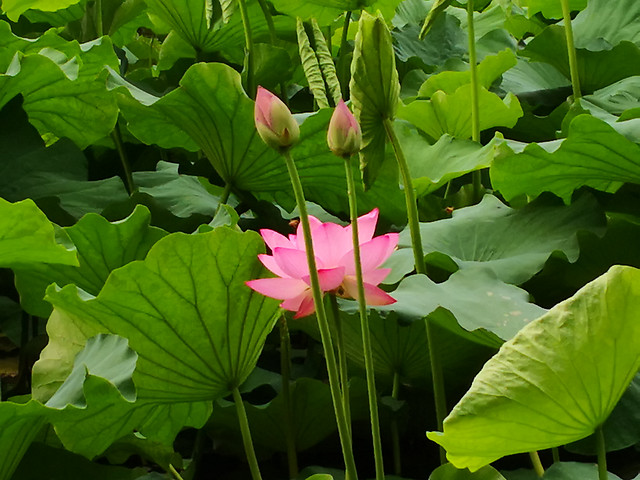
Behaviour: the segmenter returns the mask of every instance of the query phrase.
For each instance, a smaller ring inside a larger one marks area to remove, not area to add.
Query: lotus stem
[[[352,432],[351,425],[350,398],[348,373],[346,352],[344,344],[344,331],[343,329],[336,297],[333,295],[328,296],[328,297],[333,315],[336,335],[336,343],[340,373],[342,396],[346,419],[349,427],[349,431]]]
[[[376,480],[385,480],[384,469],[377,400],[377,394],[375,384],[375,373],[373,361],[369,323],[366,302],[362,271],[357,220],[358,216],[356,191],[350,163],[350,158],[348,154],[345,158],[345,171],[347,179],[347,185],[352,231],[352,237],[356,279],[358,291],[358,301],[366,376],[374,454]]]
[[[392,145],[403,181],[408,220],[416,270],[418,274],[426,274],[426,269],[419,225],[419,219],[416,199],[406,158],[403,151],[390,119],[384,119],[384,125],[387,136]],[[425,322],[427,341],[429,350],[436,415],[438,429],[442,430],[443,422],[446,415],[446,402],[443,375],[436,349],[435,336],[427,316]],[[444,450],[440,447],[441,464],[446,462]]]
[[[535,472],[538,477],[543,477],[545,471],[537,451],[530,451],[529,454],[532,464],[533,468]]]
[[[125,151],[119,126],[116,121],[116,124],[110,135],[118,153],[120,159],[124,174],[125,185],[128,193],[130,196],[135,190],[135,184],[133,180],[131,168]]]
[[[395,476],[401,476],[402,467],[401,462],[401,457],[400,440],[398,422],[395,414],[394,417],[391,421],[391,432],[393,449],[394,471]],[[395,401],[399,399],[400,378],[399,374],[396,370],[393,376],[392,397]]]
[[[237,387],[234,387],[232,392],[240,426],[241,433],[246,456],[251,472],[252,480],[262,480],[262,479],[250,432],[248,420],[246,412],[241,395]]]
[[[471,88],[471,109],[472,131],[472,141],[480,143],[480,120],[479,97],[479,90],[477,70],[477,60],[475,38],[474,13],[474,0],[467,0],[467,13],[468,41]],[[472,172],[473,192],[474,201],[478,202],[481,198],[482,182],[480,169]]]
[[[254,67],[253,40],[247,6],[246,0],[238,0],[238,4],[242,20],[245,39],[245,52],[247,64],[247,70],[246,83],[247,93],[250,98],[255,98],[255,91],[256,87],[254,83]]]
[[[294,162],[288,149],[282,152],[290,177],[297,205],[300,213],[300,217],[306,249],[307,260],[309,268],[312,293],[316,310],[316,314],[325,356],[330,387],[346,472],[346,480],[357,480],[357,475],[350,434],[343,405],[339,382],[339,375],[328,322],[319,282],[308,215],[302,185]]]
[[[570,71],[574,102],[582,97],[581,92],[578,71],[577,57],[574,42],[570,12],[569,0],[561,0],[567,47]]]
[[[558,463],[560,462],[560,458],[559,451],[558,447],[553,447],[551,450],[552,453],[553,463]]]
[[[606,454],[606,448],[604,434],[602,424],[596,430],[597,454],[598,469],[599,475],[599,480],[608,480],[608,476]]]
[[[269,32],[271,45],[276,46],[277,40],[277,36],[274,23],[273,18],[270,11],[268,6],[265,0],[258,0],[259,5],[263,13]],[[288,106],[288,99],[286,93],[286,86],[284,82],[280,82],[279,86],[280,90],[280,97],[284,103]]]
[[[298,475],[298,466],[296,445],[295,441],[294,420],[292,416],[292,401],[290,384],[291,378],[290,372],[291,362],[291,348],[290,337],[286,317],[283,312],[279,323],[280,339],[281,368],[282,386],[282,393],[284,401],[285,415],[285,438],[287,449],[287,457],[290,479],[295,479]]]
[[[172,464],[169,464],[169,471],[174,478],[176,480],[184,480],[183,478],[175,468]]]

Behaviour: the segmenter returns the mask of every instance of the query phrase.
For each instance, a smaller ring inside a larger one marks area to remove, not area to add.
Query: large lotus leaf
[[[466,139],[471,138],[471,111],[469,107],[471,100],[471,84],[466,84],[456,89],[454,93],[449,95],[439,90],[434,92],[430,100],[417,100],[405,105],[400,105],[398,109],[398,117],[409,121],[435,140],[444,134],[448,134],[459,139]],[[480,122],[480,131],[497,126],[513,127],[523,114],[519,101],[513,94],[509,93],[502,99],[497,95],[480,86],[479,90]]]
[[[487,466],[473,473],[466,469],[462,470],[456,468],[451,464],[444,464],[439,467],[429,476],[429,480],[506,480],[497,470],[490,466]]]
[[[334,410],[329,386],[319,380],[302,377],[291,384],[290,392],[291,398],[291,412],[296,451],[303,451],[309,449],[336,431]],[[253,442],[261,447],[281,452],[287,452],[286,435],[287,415],[283,393],[279,393],[274,399],[265,405],[254,406],[245,401]],[[206,428],[214,430],[218,438],[222,429],[226,430],[228,435],[232,435],[239,446],[241,437],[236,409],[233,403],[221,400],[215,407]],[[366,386],[361,379],[353,378],[350,381],[350,399],[352,420],[363,420],[368,418]]]
[[[565,87],[570,87],[570,81],[554,67],[547,63],[537,62],[533,62],[520,58],[515,66],[504,73],[502,82],[500,85],[503,90],[514,93],[519,96],[526,93],[531,94],[542,91],[547,98],[549,94],[548,90],[561,89]]]
[[[274,0],[273,3],[275,8],[279,11],[294,18],[299,17],[305,22],[315,18],[319,25],[324,26],[330,24],[345,11],[359,10],[371,3],[371,0]]]
[[[365,185],[369,187],[373,184],[382,166],[385,156],[385,145],[387,136],[384,123],[394,119],[400,92],[400,86],[395,65],[395,57],[391,36],[383,17],[370,15],[364,11],[360,19],[351,68],[350,92],[355,116],[359,122],[362,130],[362,146],[360,157]]]
[[[540,271],[553,251],[562,251],[570,262],[575,262],[579,254],[577,231],[590,231],[600,234],[604,233],[606,222],[603,212],[592,197],[585,196],[570,206],[547,206],[538,202],[516,210],[505,205],[494,196],[486,195],[480,204],[454,211],[452,218],[421,224],[420,228],[425,255],[436,253],[447,255],[461,269],[481,267],[491,269],[502,281],[513,284],[521,284]],[[407,230],[401,234],[399,249],[394,255],[407,255],[412,248]]]
[[[518,3],[527,7],[528,16],[532,16],[536,13],[541,12],[546,18],[557,19],[563,16],[561,3],[555,0],[518,0]],[[569,0],[568,6],[571,11],[582,10],[587,6],[587,0]]]
[[[196,51],[205,52],[223,51],[230,49],[234,52],[230,55],[232,59],[242,61],[242,50],[244,42],[242,21],[239,14],[233,14],[227,22],[213,16],[215,11],[210,0],[147,0],[148,12],[153,16],[157,16],[174,30],[179,36],[190,44]],[[266,40],[269,33],[267,23],[258,2],[250,2],[248,6],[248,16],[254,41]],[[275,17],[276,28],[283,26],[282,18]]]
[[[42,405],[34,401],[27,402],[29,403],[21,404],[10,402],[0,402],[0,449],[2,453],[0,457],[0,480],[9,480],[31,443],[46,423],[46,419]]]
[[[637,373],[633,380],[603,425],[603,432],[605,440],[605,447],[608,452],[619,450],[635,445],[640,441],[640,413],[637,407],[640,400],[640,373]],[[572,452],[588,455],[597,455],[597,437],[593,435],[579,441],[565,446],[564,448]]]
[[[485,57],[477,66],[478,84],[487,89],[491,87],[492,83],[508,70],[517,64],[516,57],[512,50],[506,49],[494,55]],[[440,90],[448,94],[453,94],[461,86],[470,83],[470,70],[463,71],[447,71],[436,74],[428,78],[420,88],[418,95],[421,97],[431,97],[436,91]]]
[[[556,151],[550,153],[537,144],[533,143],[527,146],[522,153],[495,159],[491,167],[491,178],[493,186],[508,200],[520,194],[536,196],[546,191],[552,192],[568,202],[574,190],[586,186],[607,192],[616,192],[624,182],[640,183],[640,146],[626,138],[605,122],[589,115],[578,115],[570,124],[567,138]]]
[[[621,114],[626,110],[640,108],[640,75],[626,78],[609,86],[596,91],[591,95],[585,96],[584,99],[610,113],[617,115]]]
[[[135,260],[143,259],[151,247],[166,234],[163,230],[150,226],[150,214],[146,207],[138,206],[131,215],[122,221],[111,223],[98,214],[88,214],[72,226],[65,228],[66,233],[75,245],[78,253],[79,266],[70,266],[38,264],[15,269],[16,285],[20,294],[22,307],[31,314],[47,318],[51,312],[51,306],[43,300],[46,288],[52,283],[62,286],[73,284],[93,295],[98,294],[111,271]]]
[[[629,41],[624,40],[609,50],[593,51],[582,48],[576,48],[580,86],[584,93],[590,93],[629,76],[640,75],[640,47]],[[529,57],[531,60],[545,62],[551,64],[568,78],[570,78],[570,72],[564,28],[556,24],[548,27],[540,34],[533,38],[522,52],[523,56]]]
[[[460,177],[464,174],[490,166],[495,156],[506,149],[499,138],[495,138],[485,146],[469,140],[461,140],[454,138],[447,134],[442,135],[435,144],[431,145],[423,136],[408,124],[404,122],[395,122],[394,127],[406,156],[414,187],[418,196],[425,195],[438,189],[451,180]]]
[[[276,152],[265,145],[256,133],[253,115],[254,104],[244,93],[240,84],[240,75],[225,64],[210,63],[193,65],[183,77],[181,87],[161,98],[151,96],[127,84],[112,71],[112,86],[119,89],[119,102],[130,131],[144,143],[157,144],[164,148],[181,147],[194,151],[201,147],[220,175],[237,188],[259,194],[275,196],[278,201],[291,207],[294,203],[285,163]],[[331,153],[326,143],[326,131],[332,111],[324,110],[308,117],[301,126],[301,140],[291,151],[297,165],[307,198],[335,212],[346,212],[346,183],[343,161]],[[402,224],[403,198],[394,175],[388,175],[379,186],[366,193],[359,187],[359,204],[362,210],[380,206],[381,215]]]
[[[488,270],[477,269],[457,271],[445,282],[437,284],[424,275],[412,275],[401,281],[399,287],[391,294],[398,302],[387,306],[375,307],[379,312],[395,312],[404,319],[415,320],[423,319],[441,307],[450,311],[456,319],[437,314],[437,323],[448,330],[472,341],[490,346],[500,346],[502,340],[509,340],[528,323],[544,314],[546,310],[529,302],[529,294],[520,288],[504,283]],[[495,335],[486,335],[487,331]]]
[[[8,18],[15,23],[20,16],[26,11],[30,9],[49,11],[54,11],[66,8],[72,5],[79,3],[82,0],[3,0],[2,5],[2,11],[6,13]]]
[[[544,475],[540,478],[533,470],[529,470],[522,469],[510,472],[506,471],[502,472],[504,476],[507,480],[538,480],[541,478],[544,480],[600,480],[598,466],[594,463],[562,462],[556,462],[546,469]],[[608,472],[607,480],[620,480],[620,477],[612,473]]]
[[[599,50],[618,45],[622,41],[630,41],[640,46],[640,32],[638,28],[638,22],[640,22],[640,4],[634,0],[619,0],[615,2],[611,2],[604,0],[589,0],[587,7],[575,17],[572,23],[575,47],[580,48],[587,48]],[[596,41],[605,40],[608,45],[603,45],[604,48],[596,48]]]
[[[24,108],[32,122],[42,134],[52,134],[56,137],[67,137],[83,148],[109,134],[113,128],[117,119],[118,111],[115,99],[105,88],[105,75],[101,74],[106,65],[116,69],[119,63],[110,40],[106,37],[81,45],[76,42],[67,42],[53,33],[48,33],[38,38],[35,42],[15,36],[6,22],[0,22],[0,64],[4,73],[0,75],[0,107],[20,93],[24,98]]]
[[[640,367],[640,325],[637,321],[637,312],[640,307],[640,271],[632,267],[614,266],[608,272],[584,287],[571,298],[559,304],[542,317],[523,328],[514,338],[503,345],[497,355],[490,360],[476,377],[471,387],[445,420],[443,432],[428,432],[428,437],[447,449],[447,457],[456,467],[476,470],[506,455],[558,446],[586,437],[606,420]]]
[[[263,270],[256,256],[265,249],[261,238],[253,232],[240,233],[224,226],[207,233],[193,235],[173,234],[162,239],[153,246],[144,261],[133,262],[112,272],[97,297],[80,296],[76,286],[69,285],[60,290],[50,287],[46,296],[55,308],[48,326],[50,342],[34,367],[34,396],[46,400],[68,375],[73,357],[82,347],[86,339],[99,333],[111,333],[127,338],[139,357],[134,377],[138,400],[144,402],[206,402],[226,394],[245,379],[254,367],[267,335],[271,330],[278,307],[276,301],[255,293],[245,285],[245,281],[259,277]]]
[[[30,199],[15,203],[10,203],[0,197],[0,266],[7,267],[37,263],[54,263],[66,265],[77,265],[78,261],[75,252],[56,242],[56,233],[53,225]]]
[[[418,59],[428,66],[440,66],[450,59],[462,59],[467,52],[468,42],[466,33],[460,26],[459,20],[446,12],[437,17],[431,29],[423,40],[419,39],[420,26],[416,23],[409,23],[393,33],[395,48],[398,59],[405,62],[414,57]]]

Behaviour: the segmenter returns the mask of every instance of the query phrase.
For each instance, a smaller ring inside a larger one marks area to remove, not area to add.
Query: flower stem
[[[539,456],[538,452],[534,450],[534,451],[529,452],[529,454],[532,464],[533,468],[535,472],[538,477],[543,477],[545,471]]]
[[[246,83],[247,93],[250,98],[255,98],[256,88],[254,84],[254,69],[253,40],[246,1],[247,0],[238,0],[238,4],[241,15],[243,25],[245,40],[245,56],[247,63],[247,70]]]
[[[559,451],[558,447],[553,447],[551,450],[552,453],[553,463],[558,463],[560,462],[560,458]]]
[[[237,387],[234,387],[232,392],[240,426],[246,456],[250,467],[252,479],[255,480],[262,480],[252,440],[247,417],[241,395]]]
[[[259,5],[262,11],[269,30],[270,38],[271,45],[276,46],[277,40],[277,36],[273,19],[272,15],[266,2],[266,0],[258,0]],[[286,86],[285,82],[279,82],[280,92],[280,97],[284,103],[288,106],[288,99],[286,90]]]
[[[570,72],[574,101],[575,101],[581,97],[581,92],[578,72],[578,68],[576,52],[574,42],[569,4],[569,0],[561,0],[567,47],[569,62]]]
[[[398,422],[395,414],[391,422],[391,432],[393,448],[394,472],[396,476],[401,476],[401,472],[402,468],[401,463],[401,455],[400,440]],[[399,398],[400,377],[397,371],[395,371],[393,377],[392,398],[397,401]]]
[[[365,366],[369,404],[376,476],[376,480],[381,480],[385,479],[377,401],[377,394],[375,384],[375,373],[372,353],[371,340],[362,271],[357,219],[358,217],[356,191],[349,156],[345,156],[345,171],[347,179],[347,185],[351,222],[355,269],[358,295],[358,301]]]
[[[290,371],[291,363],[291,346],[289,333],[286,316],[282,313],[279,326],[280,336],[281,369],[282,385],[282,393],[284,402],[285,416],[285,438],[287,449],[287,456],[289,471],[289,478],[294,480],[298,475],[298,466],[296,446],[295,441],[294,420],[292,414],[292,401],[290,385],[291,377]]]
[[[480,120],[479,97],[479,88],[477,70],[477,61],[475,35],[474,16],[474,0],[467,0],[467,17],[468,41],[471,88],[471,109],[472,131],[472,141],[480,143]],[[481,178],[481,171],[477,170],[472,173],[473,189],[473,195],[476,202],[480,200],[482,187]]]
[[[344,61],[345,63],[348,47],[348,31],[352,15],[352,11],[347,11],[345,14],[339,49],[339,55],[337,63],[338,69],[339,81],[344,99],[347,95],[348,89],[349,78],[345,78],[346,74],[348,77],[348,70],[342,67]]]
[[[173,465],[169,464],[169,471],[174,478],[176,480],[184,480],[183,478],[177,471]]]
[[[416,199],[408,166],[405,156],[390,119],[384,119],[384,125],[387,136],[392,145],[403,181],[408,220],[416,270],[418,274],[426,274],[426,269],[419,225],[419,219]],[[428,317],[425,320],[427,340],[429,351],[436,412],[437,425],[441,432],[446,410],[446,404],[444,382],[439,359],[437,355],[434,335]],[[444,450],[440,446],[440,455],[441,463],[445,462]]]
[[[119,125],[116,123],[113,130],[110,135],[118,153],[123,169],[125,180],[125,185],[127,189],[128,194],[131,195],[135,189],[135,185],[133,179],[131,170],[122,140],[121,131],[120,133]]]
[[[603,429],[601,424],[596,430],[597,454],[598,464],[599,480],[608,480],[607,464],[606,455],[606,448],[604,434]]]
[[[345,414],[350,433],[352,432],[351,427],[350,401],[348,373],[346,352],[344,344],[344,332],[342,326],[339,310],[336,297],[333,295],[329,295],[328,297],[333,315],[337,342],[336,343],[340,373],[342,397]]]
[[[310,275],[311,286],[325,358],[336,419],[346,471],[345,480],[357,480],[357,474],[351,441],[351,437],[346,420],[339,383],[339,378],[335,355],[333,348],[329,326],[320,288],[307,210],[302,185],[295,165],[288,149],[281,152],[286,162],[300,216],[306,248],[306,252]]]

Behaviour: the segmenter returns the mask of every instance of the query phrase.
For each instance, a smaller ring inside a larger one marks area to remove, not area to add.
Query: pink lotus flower
[[[296,143],[299,137],[299,127],[296,121],[287,107],[279,98],[263,87],[259,86],[257,91],[254,114],[255,125],[259,135],[268,146],[277,150],[286,149]]]
[[[272,252],[272,255],[263,254],[258,256],[263,265],[279,277],[253,280],[246,282],[249,287],[266,296],[282,300],[281,308],[296,312],[295,318],[299,318],[312,314],[315,310],[312,294],[304,240],[301,227],[299,224],[297,232],[286,237],[272,230],[263,229],[260,233]],[[351,226],[343,227],[334,223],[323,223],[313,216],[309,216],[321,290],[341,297],[357,299],[357,288]],[[392,233],[372,238],[378,218],[378,210],[374,209],[369,213],[358,218],[358,228],[364,286],[366,303],[370,305],[386,305],[396,302],[393,298],[377,286],[389,273],[391,269],[378,267],[391,255],[398,242],[398,234]]]
[[[360,126],[355,118],[346,105],[341,99],[334,111],[328,127],[327,141],[330,149],[335,155],[343,157],[352,155],[358,153],[361,147],[362,137]]]

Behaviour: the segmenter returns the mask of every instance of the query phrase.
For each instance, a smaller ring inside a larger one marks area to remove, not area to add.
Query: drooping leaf
[[[367,188],[374,183],[384,160],[386,137],[385,122],[393,121],[399,98],[400,86],[395,65],[395,58],[391,35],[382,16],[373,16],[363,11],[360,19],[351,68],[350,92],[354,110],[354,114],[362,129],[362,148],[360,155],[364,181]]]
[[[440,90],[434,92],[430,100],[416,100],[406,105],[400,105],[398,109],[398,117],[411,122],[435,140],[444,134],[448,134],[459,139],[466,139],[471,138],[471,111],[469,107],[471,100],[471,84],[459,86],[454,93],[449,95]],[[492,127],[499,126],[513,127],[523,114],[519,101],[513,94],[509,93],[502,99],[497,95],[480,86],[478,91],[479,95],[480,119],[480,130],[485,130]]]
[[[31,314],[47,318],[51,312],[51,306],[43,300],[47,286],[54,283],[62,287],[73,283],[83,290],[93,295],[98,294],[111,271],[135,260],[143,259],[153,244],[167,233],[150,225],[150,213],[144,206],[138,206],[130,216],[120,222],[110,223],[100,215],[90,214],[84,217],[75,225],[65,228],[66,233],[75,245],[78,255],[79,266],[70,266],[39,264],[16,268],[16,285],[20,294],[22,307]]]
[[[66,248],[63,244],[56,242],[56,233],[53,225],[39,209],[31,199],[11,204],[0,197],[0,266],[8,267],[38,263],[54,263],[66,265],[77,265],[78,261],[74,250]]]
[[[508,200],[520,194],[526,194],[534,197],[545,191],[551,191],[568,202],[574,190],[582,186],[587,186],[607,192],[616,192],[624,182],[640,183],[640,146],[628,140],[605,122],[589,115],[578,115],[570,124],[567,138],[556,151],[550,153],[537,144],[533,143],[527,146],[522,153],[512,155],[494,160],[491,169],[491,177],[493,186]]]
[[[584,99],[612,114],[619,115],[627,110],[640,108],[640,75],[628,77],[609,86],[596,91],[592,94],[584,97]]]
[[[82,0],[3,0],[2,5],[2,10],[12,22],[16,22],[20,16],[26,11],[30,9],[49,11],[54,11],[64,9],[81,1]]]
[[[619,0],[615,2],[609,2],[601,0],[589,0],[586,8],[579,13],[572,22],[575,47],[580,48],[588,48],[592,50],[599,50],[618,45],[622,41],[630,41],[640,46],[640,34],[637,25],[640,20],[640,5],[633,0]],[[600,46],[602,40],[606,41],[606,45]]]
[[[69,362],[87,338],[99,333],[111,333],[125,337],[139,357],[134,379],[139,400],[173,402],[206,402],[228,393],[230,388],[241,383],[252,370],[273,322],[278,302],[255,293],[243,283],[248,280],[259,277],[262,269],[256,255],[264,249],[263,242],[256,233],[242,233],[223,227],[210,232],[196,235],[172,234],[162,239],[153,246],[144,261],[131,263],[113,272],[96,298],[79,297],[77,288],[71,285],[59,290],[49,287],[46,298],[54,305],[54,315],[61,324],[49,331],[51,344],[44,350],[34,369],[34,395],[47,400],[69,373]],[[67,364],[62,366],[61,353]]]
[[[521,284],[540,271],[553,251],[562,251],[570,262],[575,262],[579,256],[578,231],[590,231],[602,235],[606,224],[604,214],[592,197],[585,196],[570,206],[545,206],[541,201],[517,210],[507,207],[494,196],[486,195],[480,204],[454,211],[452,219],[445,219],[420,225],[423,249],[428,261],[430,254],[444,254],[461,269],[478,268],[490,268],[501,281],[513,284]],[[411,255],[409,232],[405,230],[401,235],[399,250],[392,255]],[[442,258],[433,260],[442,264]]]
[[[311,92],[319,108],[328,108],[329,104],[326,95],[325,86],[318,59],[315,52],[312,47],[303,22],[299,16],[297,19],[297,36],[299,53],[303,69]]]
[[[24,98],[24,108],[33,124],[43,134],[71,138],[81,149],[109,134],[115,125],[118,113],[114,96],[105,89],[106,72],[102,73],[105,66],[117,69],[118,63],[110,40],[106,37],[82,45],[64,40],[52,31],[46,33],[34,41],[15,36],[6,22],[0,22],[0,70],[4,72],[0,77],[0,107],[17,95],[22,94]]]
[[[432,5],[425,19],[419,35],[419,39],[423,40],[433,25],[437,17],[451,4],[452,0],[436,0]]]
[[[457,467],[474,471],[506,455],[557,446],[589,436],[608,417],[640,366],[640,325],[635,320],[640,303],[640,271],[631,267],[614,266],[607,273],[584,287],[573,297],[559,304],[542,317],[522,329],[514,338],[503,345],[497,355],[490,360],[476,377],[471,387],[445,420],[443,433],[430,431],[427,436],[447,449],[447,458]]]

